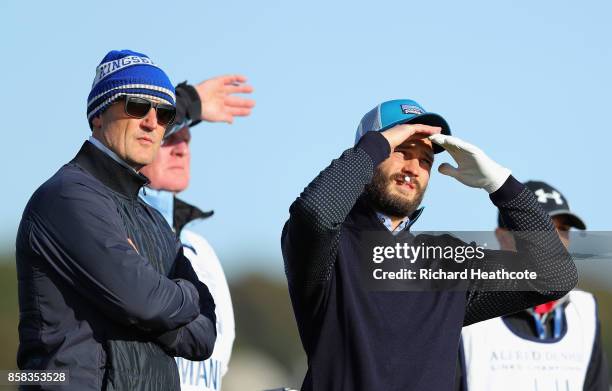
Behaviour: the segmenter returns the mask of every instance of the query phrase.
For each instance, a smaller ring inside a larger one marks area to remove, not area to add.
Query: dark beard
[[[418,193],[417,198],[413,201],[408,201],[403,198],[388,193],[387,188],[391,180],[385,176],[381,169],[377,167],[371,182],[365,188],[365,193],[371,203],[376,210],[388,216],[397,217],[403,217],[410,216],[420,205],[426,189],[421,189],[419,184],[415,182],[416,190]]]

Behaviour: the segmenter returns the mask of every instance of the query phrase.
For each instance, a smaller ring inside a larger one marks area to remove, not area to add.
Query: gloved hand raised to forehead
[[[439,166],[438,171],[443,174],[453,177],[463,184],[472,187],[485,189],[489,194],[494,192],[501,187],[511,174],[510,170],[500,165],[487,156],[484,152],[477,147],[456,137],[439,134],[435,134],[428,137],[432,142],[437,144],[443,148],[451,155],[458,165],[458,167],[454,167],[448,163],[444,163]]]

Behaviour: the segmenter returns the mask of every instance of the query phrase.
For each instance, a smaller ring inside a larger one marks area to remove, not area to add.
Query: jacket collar
[[[210,217],[214,214],[214,211],[203,211],[198,208],[183,201],[175,197],[174,202],[174,210],[173,227],[177,233],[181,234],[180,233],[185,226],[189,223],[197,219],[202,219]]]
[[[155,209],[160,212],[167,222],[174,230],[178,235],[187,224],[197,219],[207,218],[213,215],[213,211],[204,212],[198,208],[183,201],[175,197],[173,192],[162,190],[158,190],[147,188],[143,188],[140,192],[140,197],[148,204]]]
[[[358,200],[352,212],[352,218],[355,224],[363,228],[378,230],[382,228],[386,231],[390,232],[378,216],[375,209],[372,206],[366,195],[362,194]],[[409,221],[402,230],[397,232],[409,232],[412,226],[420,217],[425,207],[420,207],[409,216]]]
[[[80,150],[71,162],[75,164],[91,174],[105,185],[115,191],[131,199],[136,199],[140,188],[149,182],[145,176],[120,164],[91,143],[87,140],[82,146]]]
[[[131,171],[138,172],[134,168],[130,166],[123,160],[114,152],[103,144],[103,143],[95,138],[96,137],[91,136],[88,140],[88,141],[114,160],[124,167]]]

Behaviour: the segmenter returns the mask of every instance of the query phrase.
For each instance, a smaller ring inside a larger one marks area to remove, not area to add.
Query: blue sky
[[[578,3],[566,1],[431,1],[423,2],[371,1],[301,2],[273,1],[79,2],[67,3],[8,1],[1,2],[2,89],[0,100],[4,121],[5,142],[0,162],[5,190],[1,207],[0,243],[10,252],[22,210],[32,192],[73,156],[90,133],[85,116],[86,99],[98,63],[108,50],[126,48],[146,53],[165,69],[175,83],[186,80],[194,83],[218,74],[244,73],[255,88],[256,108],[251,117],[239,120],[233,125],[203,124],[193,129],[192,185],[181,197],[205,209],[215,209],[215,217],[196,227],[214,246],[231,277],[252,269],[283,274],[278,238],[290,204],[309,181],[335,157],[351,145],[360,116],[383,100],[409,97],[447,118],[454,134],[477,145],[497,161],[510,168],[518,179],[544,179],[560,189],[591,230],[610,230],[610,182],[608,146],[612,143],[609,120],[612,85],[611,3],[603,0]],[[494,226],[496,212],[484,191],[471,189],[435,173],[425,198],[426,211],[415,228],[425,230],[484,230]],[[435,166],[449,157],[438,154]]]

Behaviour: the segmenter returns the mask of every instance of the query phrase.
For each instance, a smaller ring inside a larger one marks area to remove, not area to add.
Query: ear
[[[92,130],[99,129],[102,127],[102,120],[100,115],[97,115],[93,117],[91,121],[92,126]]]

